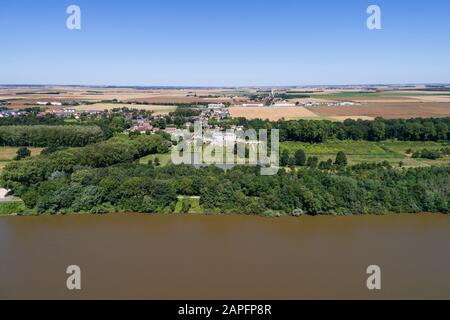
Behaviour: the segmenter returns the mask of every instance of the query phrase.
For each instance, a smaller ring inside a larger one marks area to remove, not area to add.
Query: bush
[[[339,151],[336,156],[335,163],[338,167],[345,167],[347,164],[347,158],[344,152],[343,151]]]
[[[24,147],[22,147],[18,149],[16,154],[15,160],[20,160],[31,156],[31,152],[28,148]]]
[[[304,166],[306,162],[306,156],[305,152],[302,149],[298,149],[295,153],[295,164],[299,166]]]
[[[318,160],[319,161],[317,156],[312,156],[308,158],[307,162],[307,166],[311,168],[316,168],[318,164]]]

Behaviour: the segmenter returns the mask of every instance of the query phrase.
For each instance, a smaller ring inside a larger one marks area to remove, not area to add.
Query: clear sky
[[[393,83],[450,83],[450,0],[444,0],[269,0],[145,0],[113,0],[0,0],[0,84],[164,85],[185,86],[294,85]],[[366,10],[369,4],[378,4],[382,11],[382,30],[368,30],[366,26],[367,15]],[[81,30],[67,30],[66,25],[66,7],[76,3],[81,9]]]

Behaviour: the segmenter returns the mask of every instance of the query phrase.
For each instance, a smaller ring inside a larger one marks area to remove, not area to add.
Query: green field
[[[341,99],[364,98],[383,98],[406,97],[412,97],[417,96],[415,97],[426,96],[449,96],[450,94],[446,93],[437,93],[429,94],[425,93],[409,92],[337,92],[339,93],[319,94],[312,94],[311,96],[315,98],[330,99]]]
[[[175,212],[177,213],[181,213],[182,207],[182,203],[187,200],[190,204],[190,208],[188,212],[186,213],[204,213],[204,209],[201,206],[199,202],[200,201],[199,197],[198,197],[178,196],[178,200],[175,207]]]
[[[152,160],[154,164],[154,162],[156,157],[159,159],[161,167],[162,166],[168,165],[171,160],[171,154],[169,151],[168,153],[162,154],[154,154],[143,157],[139,159],[139,163],[142,164],[148,164],[148,160]]]
[[[339,140],[334,140],[319,144],[313,144],[297,142],[281,142],[280,150],[287,149],[292,156],[297,149],[302,149],[306,152],[307,156],[316,156],[321,160],[326,160],[330,158],[334,160],[337,152],[342,151],[346,153],[350,164],[356,164],[364,162],[378,162],[387,161],[393,165],[397,165],[401,160],[406,167],[415,167],[435,165],[436,166],[442,166],[450,164],[450,157],[447,156],[437,160],[419,159],[414,159],[406,155],[406,150],[410,149],[416,151],[426,148],[430,150],[438,150],[445,147],[450,147],[450,142],[426,142],[404,141],[385,141],[379,142],[357,141],[347,140],[343,141]]]
[[[21,201],[9,201],[5,202],[0,202],[0,216],[5,215],[12,215],[20,213],[25,207],[24,208],[24,203]]]

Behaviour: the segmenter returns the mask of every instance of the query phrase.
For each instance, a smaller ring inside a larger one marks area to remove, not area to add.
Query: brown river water
[[[266,218],[254,216],[151,215],[139,214],[111,214],[26,217],[0,217],[0,298],[46,299],[50,298],[75,299],[85,298],[204,299],[299,299],[322,298],[355,299],[439,298],[450,299],[450,216],[433,214],[337,217]],[[81,290],[70,291],[66,287],[66,267],[77,264],[81,269]],[[368,265],[378,265],[381,269],[381,290],[368,290],[366,284]]]

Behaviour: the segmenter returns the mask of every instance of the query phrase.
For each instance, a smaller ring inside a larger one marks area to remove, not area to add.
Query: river
[[[280,299],[335,298],[343,299],[450,298],[450,216],[433,214],[335,217],[268,218],[238,215],[222,216],[186,215],[110,214],[106,215],[79,215],[24,217],[0,217],[0,298],[46,299],[50,298],[89,299],[95,298],[202,299]],[[77,264],[81,269],[81,290],[70,291],[66,287],[66,267]],[[381,290],[368,290],[366,284],[368,265],[378,265],[381,269]]]

